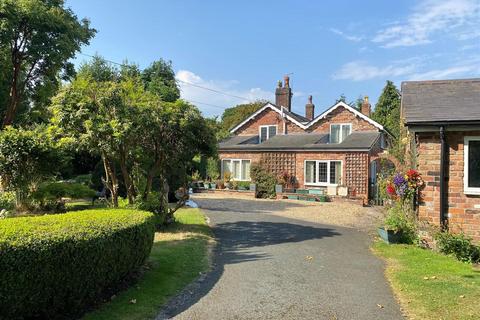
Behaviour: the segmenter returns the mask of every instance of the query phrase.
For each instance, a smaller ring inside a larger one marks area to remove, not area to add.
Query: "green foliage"
[[[435,235],[435,237],[439,251],[447,255],[452,255],[462,262],[479,263],[480,261],[480,247],[472,244],[472,239],[468,237],[462,233],[458,234],[455,234],[447,232],[440,232]]]
[[[17,191],[17,201],[24,203],[25,199],[28,195],[30,189],[35,185],[52,176],[61,166],[62,157],[57,147],[52,142],[48,136],[41,128],[29,131],[20,129],[16,129],[8,127],[0,132],[0,171],[2,175],[2,182],[4,187],[8,190]]]
[[[2,253],[0,257],[0,300],[0,313],[4,318],[13,319],[34,317],[47,319],[60,318],[72,318],[87,305],[96,301],[102,292],[113,287],[141,266],[150,253],[154,234],[153,218],[150,213],[132,210],[88,210],[58,215],[47,215],[39,217],[12,218],[0,221],[0,248]]]
[[[244,104],[240,104],[235,106],[231,108],[225,109],[222,115],[221,120],[221,125],[222,129],[228,132],[233,127],[238,124],[253,113],[258,110],[266,104],[266,101],[261,100],[252,103]]]
[[[405,213],[401,205],[397,204],[397,205],[389,209],[386,217],[384,221],[384,226],[385,230],[390,230],[396,233],[400,232],[402,235],[402,243],[414,243],[417,238],[417,230],[416,225],[412,218],[409,218]]]
[[[382,91],[382,93],[379,98],[374,111],[371,118],[381,124],[391,132],[395,137],[399,138],[400,134],[400,94],[398,90],[392,81],[388,81]]]
[[[175,74],[173,70],[172,63],[171,61],[166,61],[162,59],[153,62],[150,66],[143,70],[141,76],[146,90],[155,94],[159,96],[163,101],[170,102],[174,102],[180,98],[180,92],[175,79]]]
[[[237,185],[238,189],[242,189],[249,190],[250,188],[250,182],[248,181],[237,181]]]
[[[211,157],[207,159],[207,163],[206,170],[207,178],[213,181],[217,180],[220,177],[219,160],[216,158]]]
[[[32,193],[32,199],[39,204],[39,206],[42,211],[65,212],[65,204],[62,200],[62,198],[82,199],[87,198],[93,198],[96,194],[96,192],[83,184],[63,182],[55,182],[51,183],[45,183],[40,185],[36,191]]]
[[[73,181],[78,184],[82,184],[83,185],[88,186],[92,185],[92,174],[82,174],[84,175],[79,175],[73,178]]]
[[[256,184],[256,198],[270,198],[275,197],[276,193],[275,194],[276,177],[267,170],[258,164],[253,164],[251,167],[251,177],[252,181]]]
[[[0,114],[5,125],[11,124],[16,114],[21,112],[30,114],[22,120],[28,123],[36,117],[42,117],[42,110],[48,103],[51,96],[55,94],[61,80],[68,80],[74,73],[73,63],[69,62],[82,45],[88,44],[96,31],[89,26],[89,21],[85,19],[79,20],[75,14],[68,8],[66,8],[63,0],[1,0],[0,5],[1,18],[0,29],[0,75],[5,75],[9,82],[8,86],[0,84]]]
[[[0,192],[0,210],[4,209],[7,210],[12,210],[15,208],[16,198],[15,193],[13,192]]]

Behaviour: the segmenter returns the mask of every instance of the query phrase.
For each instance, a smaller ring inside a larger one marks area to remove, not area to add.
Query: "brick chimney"
[[[285,75],[284,80],[284,85],[281,80],[278,83],[275,94],[276,96],[275,103],[277,106],[281,106],[285,107],[288,111],[291,111],[291,105],[292,91],[289,85],[289,77]]]
[[[371,105],[370,105],[368,96],[366,96],[365,95],[364,100],[361,106],[361,113],[369,117],[370,117],[371,113]]]
[[[306,105],[305,106],[305,117],[309,119],[309,120],[313,120],[314,116],[315,106],[312,101],[312,97],[311,94],[308,98],[308,101]]]

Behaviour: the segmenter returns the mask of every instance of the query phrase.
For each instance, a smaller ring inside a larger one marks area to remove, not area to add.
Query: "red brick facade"
[[[458,232],[462,231],[476,240],[480,241],[480,195],[468,195],[464,193],[464,136],[480,136],[480,131],[462,132],[458,131],[446,132],[447,145],[449,146],[449,152],[447,165],[448,169],[446,186],[448,191],[448,224],[450,229],[454,232]],[[440,192],[439,188],[440,180],[440,139],[438,133],[417,133],[416,165],[426,183],[421,195],[419,210],[419,220],[426,221],[438,225],[440,220]]]
[[[339,107],[333,111],[326,116],[326,118],[321,120],[313,125],[309,129],[310,132],[324,133],[328,133],[330,130],[330,124],[337,123],[352,123],[352,131],[375,131],[379,129],[367,121],[357,116],[343,107]]]

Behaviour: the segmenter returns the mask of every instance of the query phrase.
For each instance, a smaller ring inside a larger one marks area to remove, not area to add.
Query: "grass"
[[[198,277],[200,272],[208,270],[208,243],[213,241],[210,229],[206,223],[205,218],[199,209],[181,209],[174,215],[179,222],[169,227],[164,231],[156,233],[154,246],[148,261],[149,268],[138,283],[115,297],[112,301],[87,314],[84,318],[88,320],[133,319],[153,319],[168,299],[177,293],[188,284]]]
[[[473,269],[472,265],[460,262],[451,257],[410,245],[389,245],[378,241],[373,248],[374,252],[387,260],[387,268],[386,275],[408,316],[412,319],[478,319],[480,312],[480,271]]]

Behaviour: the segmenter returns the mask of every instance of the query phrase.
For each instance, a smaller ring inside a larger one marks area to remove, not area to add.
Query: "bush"
[[[260,165],[251,165],[251,176],[252,180],[256,185],[256,195],[254,195],[258,198],[270,198],[275,197],[276,193],[275,194],[276,177]]]
[[[39,217],[25,217],[0,220],[0,299],[0,318],[5,319],[40,318],[44,319],[71,318],[83,310],[88,305],[93,303],[107,290],[118,285],[120,281],[128,276],[142,265],[149,254],[153,243],[154,229],[152,215],[146,212],[122,209],[105,210],[88,210],[60,215],[46,215]]]
[[[96,195],[96,192],[83,184],[62,182],[55,182],[53,183],[48,183],[40,185],[38,189],[32,194],[32,198],[38,203],[41,210],[57,212],[65,212],[65,205],[62,199],[66,197],[75,199],[92,198]]]
[[[389,209],[386,217],[384,221],[384,226],[385,230],[390,230],[396,233],[401,233],[402,237],[401,242],[406,243],[414,243],[417,238],[417,231],[416,227],[415,222],[406,215],[401,205],[397,203],[397,205]]]
[[[453,234],[446,232],[439,232],[435,237],[439,251],[445,254],[455,256],[459,260],[464,262],[479,263],[480,261],[480,247],[476,246],[472,244],[471,239],[463,234]]]
[[[0,212],[2,209],[9,210],[13,210],[15,207],[16,198],[14,192],[0,192]]]

